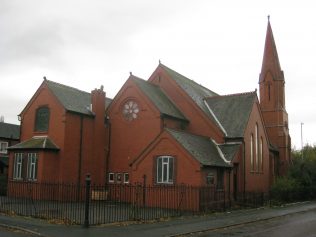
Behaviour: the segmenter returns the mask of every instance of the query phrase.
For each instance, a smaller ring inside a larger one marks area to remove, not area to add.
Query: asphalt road
[[[259,221],[254,223],[236,226],[227,228],[208,231],[188,235],[186,236],[203,237],[223,237],[232,236],[237,237],[242,236],[271,237],[284,237],[282,236],[291,237],[316,237],[316,209],[301,213],[297,213],[285,216],[278,217],[268,220],[263,221]]]
[[[19,230],[9,228],[1,226],[0,227],[0,236],[3,237],[34,237],[35,235]]]

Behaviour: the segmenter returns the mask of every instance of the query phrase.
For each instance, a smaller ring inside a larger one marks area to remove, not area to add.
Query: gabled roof
[[[35,137],[17,144],[8,148],[10,150],[21,150],[28,149],[47,150],[53,150],[58,151],[59,149],[59,148],[49,137],[45,136],[35,136]]]
[[[217,144],[216,144],[209,138],[184,132],[170,129],[166,129],[167,132],[172,135],[172,137],[188,151],[195,159],[199,161],[201,165],[206,166],[228,167],[232,167],[229,161],[233,158],[232,157],[233,152],[229,152],[227,148],[227,154],[229,154],[229,157],[225,157],[225,155]]]
[[[227,144],[222,144],[218,145],[220,148],[226,159],[227,160],[231,162],[236,155],[237,153],[240,148],[241,144],[237,143],[225,143]]]
[[[182,120],[188,121],[185,117],[181,112],[158,86],[151,83],[142,79],[132,76],[131,78],[136,84],[151,101],[161,113],[161,114],[165,115]]]
[[[209,107],[225,130],[227,134],[227,137],[243,137],[253,106],[256,96],[256,92],[251,92],[247,93],[237,94],[222,96],[217,96],[206,98],[205,100]]]
[[[46,83],[48,87],[51,91],[57,98],[67,111],[75,112],[87,115],[93,115],[89,108],[90,108],[91,100],[91,94],[72,87],[68,86],[48,80],[45,80]],[[108,106],[112,100],[108,98],[106,98],[106,106]]]
[[[159,64],[175,82],[189,95],[192,99],[206,114],[211,115],[208,109],[204,103],[204,98],[207,97],[218,96],[218,94],[193,81],[173,70],[162,64]]]
[[[18,125],[12,124],[1,122],[0,123],[0,138],[13,139],[18,140],[20,136],[20,126]]]

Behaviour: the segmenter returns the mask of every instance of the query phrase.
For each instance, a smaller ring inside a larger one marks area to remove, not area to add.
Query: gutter
[[[77,183],[78,189],[77,189],[78,191],[77,196],[78,200],[79,200],[79,196],[81,181],[82,162],[82,152],[83,136],[83,115],[80,115],[80,132],[79,143],[80,141],[79,146],[79,155],[78,172]]]
[[[211,139],[212,141],[215,145],[218,152],[220,156],[223,160],[224,162],[230,165],[231,165],[231,162],[226,159],[223,153],[219,147],[215,140]]]

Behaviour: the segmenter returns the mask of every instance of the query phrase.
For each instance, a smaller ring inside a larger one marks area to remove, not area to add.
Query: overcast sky
[[[89,92],[100,85],[104,85],[107,96],[113,98],[128,77],[130,72],[146,80],[158,65],[159,59],[167,66],[220,94],[226,94],[252,91],[258,88],[258,81],[261,67],[268,14],[272,26],[281,65],[285,75],[286,87],[286,106],[289,116],[290,133],[292,137],[292,146],[301,149],[301,122],[303,122],[303,143],[316,144],[316,94],[315,90],[316,76],[316,1],[285,1],[268,0],[264,1],[222,0],[95,0],[0,0],[0,115],[5,116],[5,122],[18,124],[17,116],[25,106],[42,82],[44,76],[51,80]]]

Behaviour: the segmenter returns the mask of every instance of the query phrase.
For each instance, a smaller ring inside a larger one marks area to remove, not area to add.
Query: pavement
[[[67,226],[62,224],[50,223],[44,220],[27,217],[12,216],[0,214],[0,226],[20,230],[37,236],[54,237],[66,236],[69,237],[94,237],[109,236],[117,237],[126,236],[130,237],[147,236],[154,237],[166,236],[173,237],[187,235],[194,233],[240,225],[253,223],[258,221],[267,220],[284,216],[305,212],[316,209],[316,202],[307,202],[290,204],[279,207],[267,207],[255,209],[248,209],[219,213],[215,213],[202,216],[197,216],[177,218],[173,218],[157,222],[147,223],[135,223],[129,222],[103,225],[99,226],[90,226],[90,228],[84,228],[81,226],[71,225]]]

